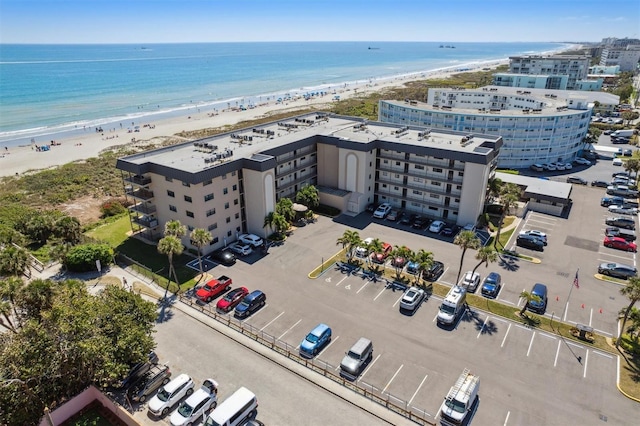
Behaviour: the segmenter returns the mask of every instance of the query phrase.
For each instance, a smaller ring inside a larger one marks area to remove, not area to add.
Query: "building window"
[[[194,227],[190,225],[187,226],[187,227],[190,232],[194,230]]]
[[[175,194],[174,191],[168,190],[167,191],[167,195],[170,197],[175,198]]]
[[[192,197],[190,196],[185,195],[184,197],[184,201],[191,203],[192,201]]]
[[[400,166],[402,164],[398,161],[396,161],[395,164],[396,166]]]
[[[228,194],[228,188],[225,187],[223,190],[223,194],[226,194],[224,195]]]
[[[173,180],[173,179],[167,176],[165,176],[165,180],[168,182],[172,182]]]
[[[223,181],[224,180],[227,179],[227,175],[225,174],[223,175],[222,176]]]
[[[236,176],[236,171],[232,171],[231,175],[234,176]]]
[[[191,218],[194,218],[194,213],[190,211],[187,210],[186,213],[187,216]]]
[[[213,209],[211,209],[206,212],[206,216],[209,217],[215,214],[216,212],[215,208]]]
[[[430,198],[438,199],[441,197],[437,194],[430,194]]]
[[[169,210],[173,212],[177,212],[177,210],[176,206],[172,205],[169,205]]]
[[[234,199],[234,205],[238,205],[239,200],[238,199]]]
[[[433,168],[433,172],[438,173],[442,173],[443,169],[439,168]]]
[[[204,196],[204,201],[206,202],[214,199],[214,194],[212,193],[210,194],[208,194]]]
[[[212,245],[213,245],[219,242],[219,238],[218,237],[214,237],[211,243],[209,244]]]
[[[231,219],[232,218],[228,217],[226,219],[226,223],[230,223]]]
[[[211,231],[217,229],[218,226],[217,223],[215,223],[213,224],[208,226],[208,230]]]
[[[423,182],[423,179],[422,178],[414,177],[413,176],[413,181],[416,182]]]
[[[234,184],[232,188],[233,191],[237,191],[237,184]]]
[[[212,180],[208,180],[204,182],[203,181],[203,186],[206,186],[212,184]]]
[[[433,186],[441,186],[442,184],[441,182],[433,181],[431,182]]]
[[[413,194],[418,195],[422,195],[422,192],[417,190],[413,190],[413,192],[412,190]]]
[[[225,204],[225,209],[228,209],[229,208],[229,204],[227,201]]]
[[[186,182],[184,182],[183,180],[182,185],[186,187],[190,187],[190,183]]]
[[[458,172],[458,176],[463,177],[464,176],[464,172]]]
[[[422,165],[416,165],[418,164],[414,165],[414,168],[419,170],[423,170],[426,168]]]
[[[240,215],[239,213],[235,213],[235,219],[239,219]]]
[[[227,233],[227,237],[231,237],[232,235],[232,231],[228,231]]]
[[[238,232],[238,234],[241,230],[242,229],[238,226],[237,228],[236,226],[236,232]]]

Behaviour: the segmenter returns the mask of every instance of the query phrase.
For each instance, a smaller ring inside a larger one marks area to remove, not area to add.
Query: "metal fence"
[[[232,314],[221,314],[207,304],[200,303],[188,294],[179,296],[179,300],[184,303],[265,346],[298,363],[371,400],[404,417],[421,425],[436,425],[435,418],[424,410],[411,406],[408,402],[389,393],[379,389],[363,381],[352,381],[337,373],[338,368],[326,362],[316,358],[308,359],[299,355],[297,348],[259,329],[234,318]]]

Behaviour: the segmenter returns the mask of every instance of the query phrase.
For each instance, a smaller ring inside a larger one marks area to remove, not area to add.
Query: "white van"
[[[251,418],[256,417],[258,404],[256,396],[245,387],[241,387],[210,413],[204,425],[207,426],[232,426],[241,425]]]
[[[458,286],[453,286],[448,293],[441,305],[437,317],[437,322],[443,324],[449,325],[454,323],[459,315],[466,308],[466,296],[467,292],[465,288]]]

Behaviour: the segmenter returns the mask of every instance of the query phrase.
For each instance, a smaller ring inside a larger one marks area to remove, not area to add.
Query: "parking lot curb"
[[[402,416],[398,415],[382,406],[357,394],[325,377],[281,355],[247,336],[237,332],[203,313],[197,311],[180,301],[176,301],[172,306],[194,319],[247,348],[291,372],[370,414],[391,425],[415,425],[415,423]]]
[[[625,287],[626,285],[627,284],[615,281],[614,281],[610,279],[606,276],[602,274],[594,274],[594,278],[598,279],[598,280],[606,282],[617,285],[621,287]]]
[[[640,399],[632,396],[626,393],[620,386],[620,357],[618,354],[617,358],[618,364],[617,372],[618,371],[616,383],[616,386],[620,393],[627,398],[633,401],[640,403]]]

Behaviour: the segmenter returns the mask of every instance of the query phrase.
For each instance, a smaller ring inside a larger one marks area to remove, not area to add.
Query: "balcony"
[[[150,177],[138,175],[134,175],[124,179],[126,183],[127,182],[133,184],[137,186],[148,186],[152,181]]]
[[[276,170],[276,177],[279,178],[301,170],[308,168],[313,168],[317,166],[317,163],[314,161],[310,161],[303,164],[300,164],[295,167],[286,165],[282,165],[282,167],[278,166]]]
[[[143,188],[132,190],[134,189],[127,189],[126,194],[134,198],[145,201],[152,199],[154,196],[153,191],[148,190]]]
[[[155,213],[157,209],[156,210],[156,205],[148,203],[144,202],[146,203],[138,203],[129,207],[130,212],[136,212],[147,215]]]
[[[156,218],[150,217],[141,216],[139,217],[135,217],[131,220],[135,223],[145,228],[154,228],[158,226],[158,221]]]

